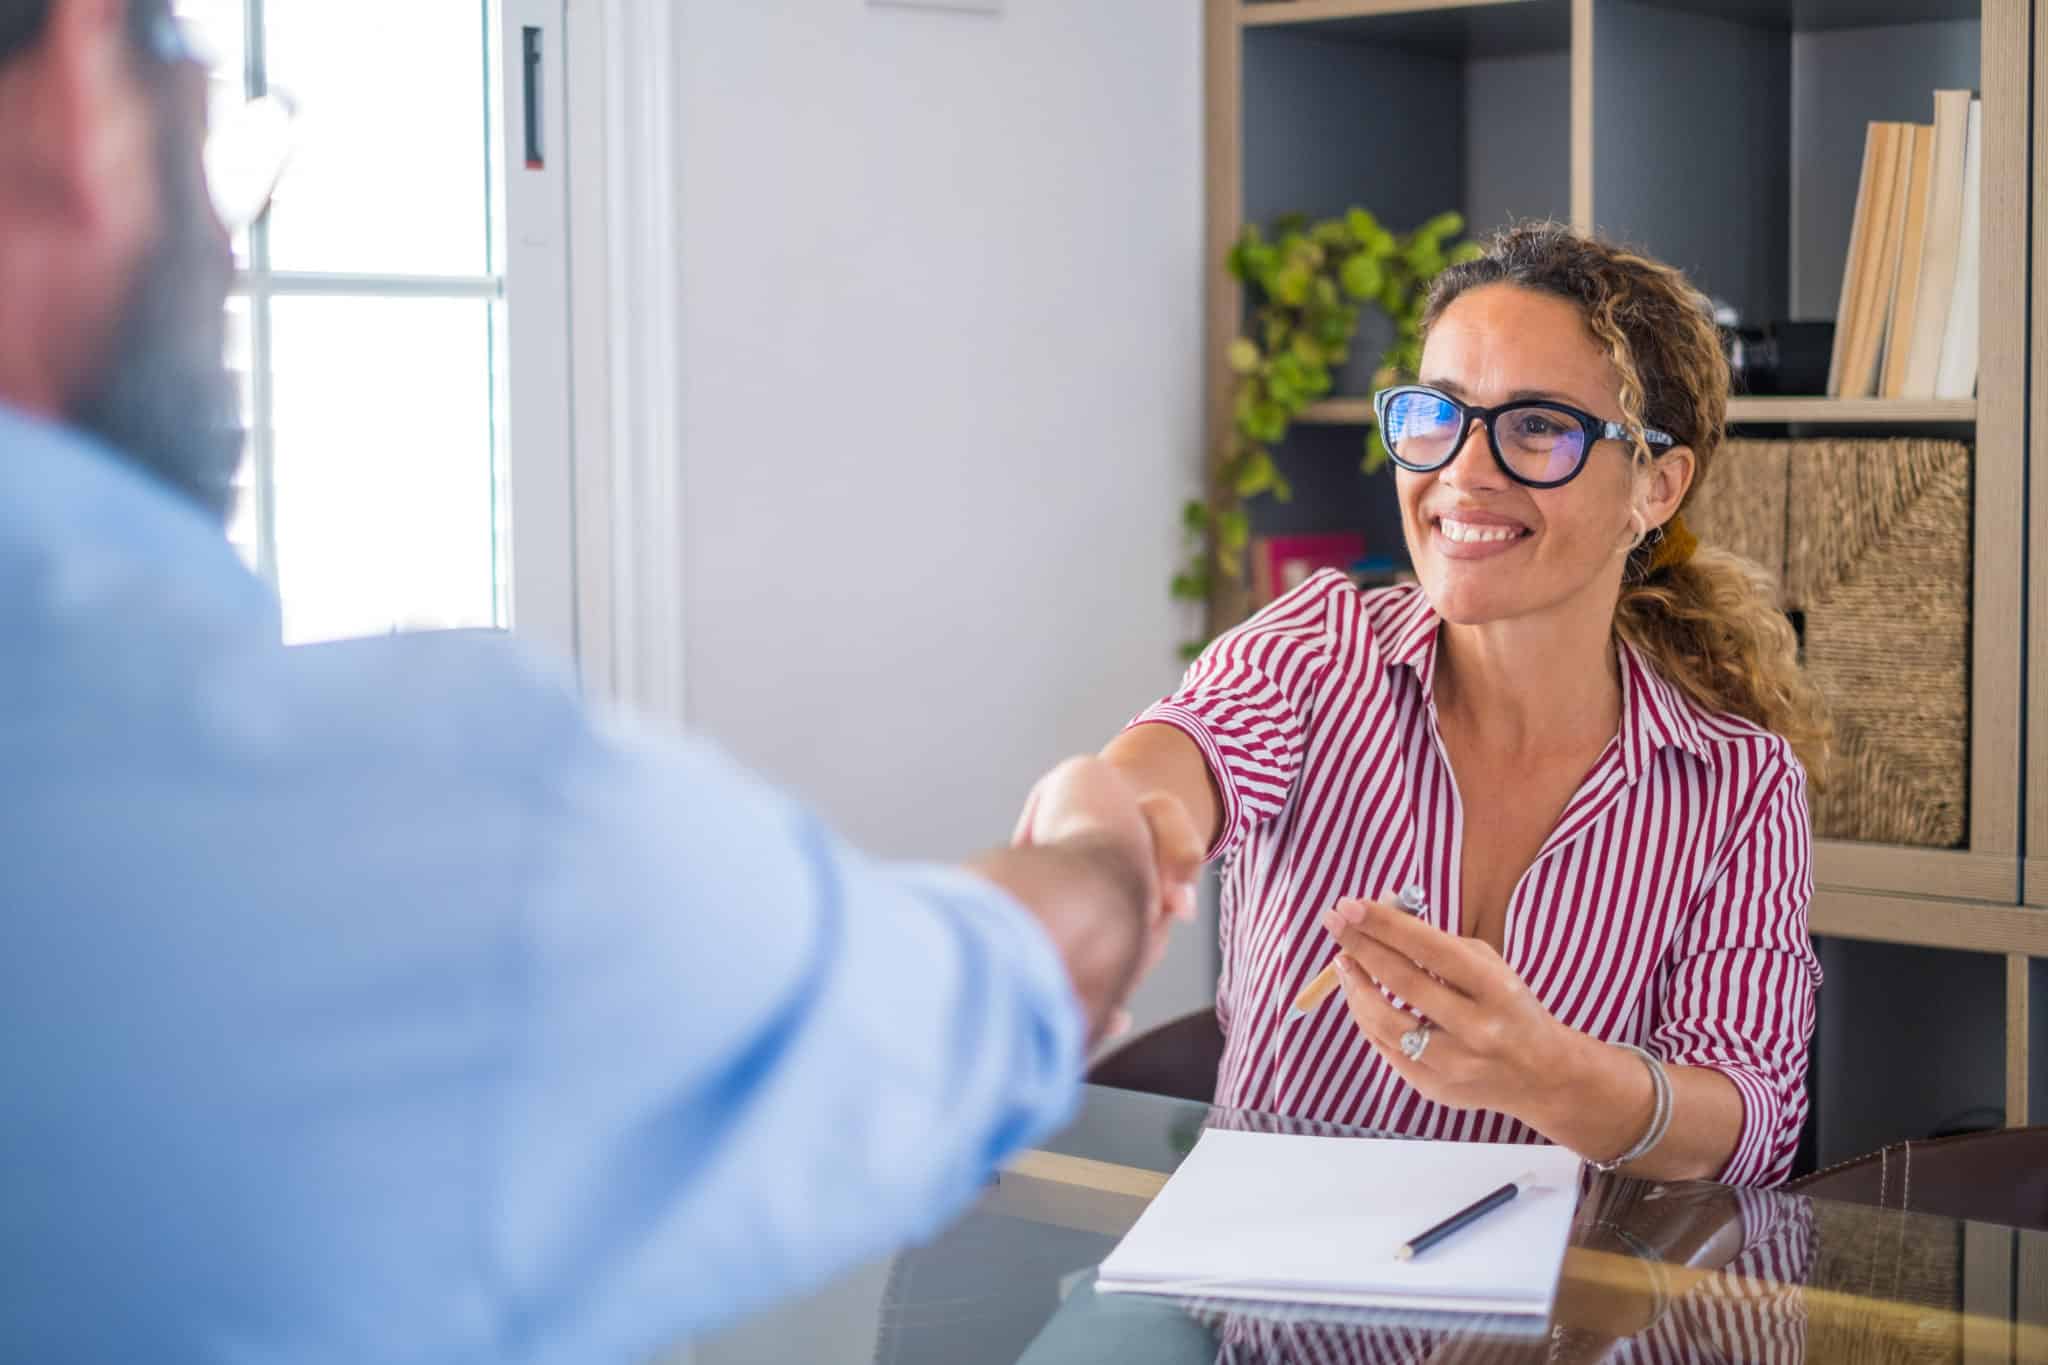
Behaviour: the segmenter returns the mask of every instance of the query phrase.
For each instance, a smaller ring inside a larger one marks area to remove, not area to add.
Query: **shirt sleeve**
[[[1715,1069],[1729,1078],[1741,1094],[1745,1116],[1734,1151],[1718,1179],[1729,1184],[1772,1187],[1789,1174],[1807,1109],[1805,1082],[1821,970],[1807,928],[1813,890],[1806,780],[1798,762],[1782,749],[1780,771],[1762,774],[1764,791],[1682,933],[1669,966],[1660,1015],[1648,1048],[1668,1064]]]
[[[1033,919],[994,886],[951,868],[882,862],[841,843],[814,817],[704,746],[597,743],[566,784],[547,842],[512,993],[521,1003],[498,1134],[495,1246],[528,1359],[640,1358],[936,1231],[982,1189],[998,1162],[1068,1118],[1077,1098],[1085,1027],[1061,962]]]
[[[1300,767],[1307,722],[1316,690],[1330,667],[1329,618],[1332,594],[1348,588],[1348,580],[1336,570],[1321,571],[1209,646],[1189,668],[1176,692],[1137,715],[1131,725],[1166,724],[1184,732],[1201,750],[1224,804],[1217,837],[1207,855],[1211,860],[1234,852],[1247,833],[1283,810]]]

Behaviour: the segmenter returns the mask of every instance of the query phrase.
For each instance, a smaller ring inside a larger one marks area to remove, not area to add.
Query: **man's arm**
[[[981,1189],[994,1165],[1069,1116],[1091,1022],[1109,1018],[1134,982],[1159,899],[1144,817],[1084,760],[1078,816],[1048,845],[990,853],[966,869],[881,862],[842,844],[809,814],[703,747],[594,748],[566,785],[557,829],[537,854],[544,872],[514,975],[524,1000],[521,1041],[509,1061],[497,1142],[501,1160],[492,1249],[536,1355],[591,1342],[635,1348],[701,1332],[936,1230]]]
[[[1102,838],[1083,837],[1055,845],[994,850],[966,862],[965,868],[1005,893],[1036,921],[1061,961],[1086,1024],[1086,1038],[1091,1045],[1112,1033],[1118,1010],[1141,976],[1146,938],[1153,931],[1145,908],[1153,897],[1144,869],[1132,863],[1132,850]]]

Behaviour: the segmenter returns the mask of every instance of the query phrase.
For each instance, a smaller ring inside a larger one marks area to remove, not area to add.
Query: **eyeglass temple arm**
[[[1623,424],[1607,420],[1602,427],[1601,438],[1613,440],[1629,440],[1633,434]],[[1642,434],[1645,440],[1653,444],[1672,446],[1677,444],[1675,438],[1659,430],[1644,427]]]

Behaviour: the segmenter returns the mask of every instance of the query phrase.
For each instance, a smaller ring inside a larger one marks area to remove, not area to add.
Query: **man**
[[[609,737],[555,679],[494,635],[419,636],[285,650],[273,600],[242,570],[220,532],[239,441],[219,342],[229,259],[200,171],[204,78],[183,55],[163,0],[0,0],[0,771],[0,1246],[0,1357],[9,1360],[632,1360],[934,1229],[978,1190],[994,1163],[1069,1112],[1084,1042],[1117,1011],[1200,856],[1185,828],[1157,829],[1113,770],[1079,759],[1052,778],[1072,818],[961,868],[886,865],[846,848],[806,814],[704,748]]]

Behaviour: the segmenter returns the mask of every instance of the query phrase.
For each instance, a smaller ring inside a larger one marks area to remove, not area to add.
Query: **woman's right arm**
[[[1136,788],[1156,828],[1163,823],[1199,850],[1203,862],[1229,853],[1251,828],[1279,814],[1299,771],[1310,700],[1331,663],[1329,624],[1337,600],[1353,591],[1341,573],[1316,574],[1242,626],[1215,640],[1193,664],[1174,693],[1149,708],[1101,751],[1101,756]],[[1041,811],[1036,790],[1018,825],[1017,841],[1028,842]],[[1162,882],[1174,882],[1162,866]]]
[[[1193,919],[1195,912],[1195,880],[1214,841],[1222,806],[1203,755],[1191,738],[1167,724],[1140,724],[1119,735],[1100,755],[1134,790],[1139,808],[1150,827],[1162,918]],[[1013,838],[1014,845],[1026,847],[1060,841],[1064,823],[1073,815],[1061,798],[1056,769],[1036,784],[1028,797]],[[1139,975],[1150,971],[1164,945],[1164,935],[1151,925],[1149,950]]]
[[[1165,723],[1146,723],[1125,730],[1103,749],[1100,756],[1121,772],[1141,796],[1156,794],[1166,796],[1178,805],[1204,850],[1213,848],[1219,836],[1223,805],[1216,778],[1198,746],[1183,730]]]

